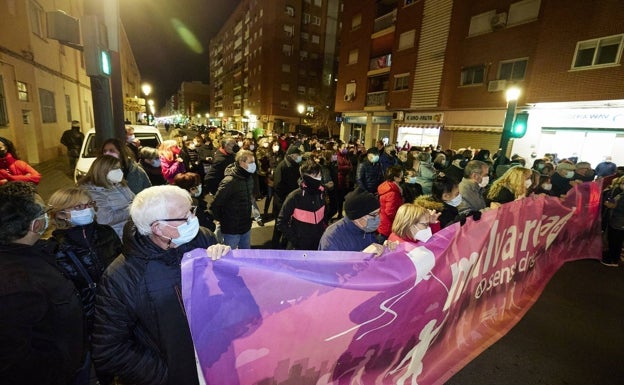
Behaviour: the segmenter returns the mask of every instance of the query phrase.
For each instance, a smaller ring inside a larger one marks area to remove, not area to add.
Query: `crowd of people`
[[[0,347],[0,376],[17,384],[111,384],[115,382],[138,384],[199,384],[193,346],[181,298],[181,257],[186,251],[205,248],[207,257],[216,260],[237,248],[251,248],[251,225],[275,220],[272,247],[278,249],[343,251],[363,251],[379,255],[400,242],[425,243],[440,229],[470,217],[478,219],[483,212],[537,193],[562,198],[574,185],[603,178],[603,227],[606,245],[602,264],[618,267],[624,239],[624,167],[617,167],[608,157],[593,169],[589,163],[572,158],[559,160],[554,153],[533,160],[532,166],[519,156],[506,157],[481,150],[389,145],[381,140],[368,149],[356,141],[322,140],[314,136],[282,134],[256,138],[205,132],[189,138],[176,131],[156,149],[141,146],[129,127],[125,143],[116,139],[106,140],[87,174],[74,186],[58,189],[45,204],[35,189],[42,175],[19,159],[11,142],[0,137],[0,259]]]

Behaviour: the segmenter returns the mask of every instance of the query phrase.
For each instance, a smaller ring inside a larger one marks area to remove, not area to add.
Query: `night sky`
[[[181,82],[197,80],[209,82],[209,59],[208,42],[216,34],[241,0],[136,0],[134,1],[119,1],[121,18],[143,81],[152,84],[152,97],[158,100],[158,107],[162,106],[164,100],[177,90]]]

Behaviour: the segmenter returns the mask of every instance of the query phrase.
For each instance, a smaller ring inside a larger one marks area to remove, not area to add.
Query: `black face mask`
[[[6,156],[7,152],[6,150],[0,150],[0,157],[2,157],[2,158]]]
[[[306,175],[303,175],[303,180],[305,184],[308,188],[314,189],[318,189],[321,185],[321,182],[323,181],[315,179],[310,176]]]
[[[232,148],[232,152],[235,153],[236,153],[240,150],[240,146],[236,145],[235,144]]]

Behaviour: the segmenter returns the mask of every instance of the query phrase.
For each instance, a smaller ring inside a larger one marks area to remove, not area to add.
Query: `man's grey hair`
[[[181,198],[191,203],[192,199],[188,191],[176,186],[170,185],[162,185],[160,186],[154,186],[143,190],[136,195],[130,207],[130,215],[140,234],[144,235],[148,235],[152,233],[151,228],[152,223],[156,221],[168,218],[170,207],[180,200],[175,198]]]
[[[489,167],[487,163],[484,162],[479,160],[472,160],[468,162],[467,163],[464,169],[464,177],[469,179],[473,173],[477,173],[477,174],[481,175],[483,167]]]

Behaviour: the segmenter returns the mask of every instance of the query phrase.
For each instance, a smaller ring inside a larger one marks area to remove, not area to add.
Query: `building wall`
[[[80,18],[84,11],[83,0],[0,1],[0,14],[2,18],[0,25],[0,71],[8,116],[8,124],[0,127],[0,135],[14,141],[21,158],[32,164],[36,164],[55,157],[65,152],[65,148],[59,143],[62,132],[69,128],[72,120],[79,120],[84,132],[93,126],[93,111],[89,77],[86,76],[81,51],[62,45],[57,41],[47,37],[45,12],[61,10],[75,18]],[[136,82],[138,73],[127,40],[122,30],[120,47],[122,66],[122,70],[129,70],[128,75],[122,76],[122,89]],[[54,97],[56,120],[44,123],[42,118],[41,89],[53,93]],[[17,81],[27,84],[28,100],[18,100]],[[35,34],[33,9],[37,10],[41,18],[38,27],[41,34]]]

